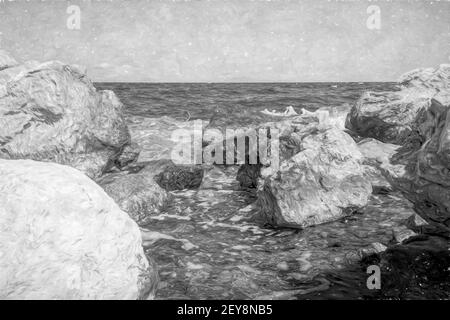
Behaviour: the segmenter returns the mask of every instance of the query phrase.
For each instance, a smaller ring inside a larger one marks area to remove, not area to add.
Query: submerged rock
[[[439,237],[427,237],[417,238],[405,244],[393,245],[381,254],[365,258],[363,262],[371,265],[375,264],[380,266],[382,278],[381,290],[377,292],[380,298],[409,299],[449,299],[450,285],[450,256],[448,252],[448,243]]]
[[[415,140],[420,144],[429,137],[428,126],[422,127],[428,122],[427,118],[439,116],[435,113],[443,112],[440,104],[448,102],[450,97],[440,97],[444,101],[432,100],[440,91],[450,90],[450,65],[442,65],[435,69],[418,69],[403,76],[400,80],[400,90],[392,92],[366,92],[354,105],[347,117],[346,127],[363,137],[370,137],[385,142],[401,144]]]
[[[394,240],[398,243],[402,243],[415,236],[417,236],[417,233],[410,229],[405,226],[401,226],[393,229],[393,236]]]
[[[364,171],[360,163],[362,158],[361,154],[352,138],[341,130],[334,128],[327,128],[320,130],[304,135],[297,132],[292,133],[291,137],[301,151],[290,157],[283,152],[280,156],[282,160],[279,169],[265,168],[261,171],[262,181],[258,187],[258,204],[265,220],[269,225],[291,227],[305,227],[335,220],[349,214],[353,211],[366,205],[372,191],[370,182],[364,176]]]
[[[134,164],[127,167],[124,171],[111,173],[104,176],[97,181],[111,197],[117,202],[121,209],[128,213],[140,226],[147,225],[152,215],[157,214],[164,210],[170,198],[168,191],[188,189],[196,189],[201,185],[203,177],[203,168],[200,166],[183,166],[175,165],[171,160],[160,160]]]
[[[42,63],[32,62],[0,70],[0,134],[0,159],[29,159],[53,162],[69,165],[82,171],[92,178],[98,177],[112,166],[130,140],[130,135],[123,115],[122,104],[112,91],[97,91],[87,77],[83,68],[64,64],[56,61]]]
[[[138,227],[96,183],[77,170],[63,165],[25,160],[0,160],[0,250],[0,299],[145,299],[153,297],[157,286],[158,276],[153,263],[149,263],[143,251],[141,235]]]

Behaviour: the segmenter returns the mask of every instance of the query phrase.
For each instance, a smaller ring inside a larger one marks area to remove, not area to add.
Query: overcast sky
[[[150,0],[121,1],[117,0],[68,1],[22,1],[0,0],[0,46],[9,51],[19,60],[58,60],[87,66],[90,77],[97,81],[127,81],[180,82],[190,81],[219,82],[260,81],[389,81],[397,79],[400,74],[418,67],[436,66],[441,63],[450,63],[450,1],[395,1],[342,0],[281,0],[277,1],[257,0],[194,0],[190,1]],[[66,12],[69,5],[78,5],[81,11],[80,29],[70,30],[67,26],[67,19],[74,16]],[[375,4],[380,8],[380,30],[367,28],[368,7]]]

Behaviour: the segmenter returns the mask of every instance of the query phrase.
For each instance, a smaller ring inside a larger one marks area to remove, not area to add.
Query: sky
[[[90,77],[95,81],[132,82],[269,82],[395,81],[403,73],[419,67],[431,67],[450,62],[450,2],[446,0],[436,1],[408,0],[219,0],[96,0],[86,1],[0,0],[0,47],[8,51],[19,61],[34,60],[42,61],[55,60],[86,66]],[[75,9],[73,5],[79,7],[79,20]]]

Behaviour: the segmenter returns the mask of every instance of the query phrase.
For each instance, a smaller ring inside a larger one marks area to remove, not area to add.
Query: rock
[[[402,86],[407,87],[431,89],[438,89],[441,91],[446,89],[450,89],[450,64],[443,64],[436,68],[419,68],[411,71],[404,74],[400,77],[399,82]]]
[[[153,174],[155,180],[158,184],[162,188],[168,191],[191,189],[196,189],[200,187],[203,179],[203,167],[200,165],[176,165],[170,160],[159,160],[155,161],[150,161],[139,165],[144,165],[144,171]]]
[[[198,188],[201,185],[203,176],[203,168],[200,166],[181,166],[175,165],[171,160],[159,160],[141,163],[137,163],[129,166],[122,171],[108,174],[97,181],[111,197],[116,201],[120,208],[129,214],[131,218],[141,226],[147,225],[152,215],[157,214],[164,210],[170,198],[168,191]]]
[[[157,168],[151,167],[146,168],[142,165],[137,167],[131,167],[126,171],[113,173],[103,176],[98,182],[108,195],[113,198],[122,210],[128,213],[131,218],[140,226],[144,226],[150,222],[151,215],[158,214],[164,209],[169,199],[168,193],[160,187],[154,178],[158,173]]]
[[[372,187],[372,193],[375,194],[387,194],[393,192],[394,190],[393,188],[389,182],[383,175],[382,171],[378,169],[378,167],[377,166],[367,165],[362,165],[362,166],[364,170],[364,177],[371,183]]]
[[[401,77],[400,82],[400,90],[391,92],[366,92],[354,105],[347,117],[346,127],[363,137],[370,137],[385,142],[397,144],[414,143],[421,143],[429,137],[429,124],[434,122],[446,110],[439,101],[442,97],[432,100],[436,95],[440,95],[440,91],[450,89],[450,81],[448,76],[450,65],[442,65],[435,69],[424,69],[416,70]],[[444,101],[447,102],[449,98],[445,97]]]
[[[445,154],[448,149],[446,145],[445,131],[448,116],[440,118],[435,127],[432,136],[416,149],[412,149],[403,147],[393,156],[389,164],[383,164],[381,167],[383,174],[395,188],[403,192],[407,198],[415,204],[418,211],[422,216],[430,218],[434,221],[445,225],[450,218],[450,199],[449,166]]]
[[[193,189],[197,189],[201,185],[203,177],[204,172],[202,166],[189,166],[175,165],[171,163],[160,173],[155,176],[155,179],[160,186],[166,190],[171,191],[176,190]]]
[[[287,262],[283,261],[281,262],[276,265],[277,269],[283,271],[287,271],[289,270],[289,266],[288,266]]]
[[[372,255],[377,254],[384,252],[387,248],[384,244],[377,242],[373,242],[375,243],[372,243],[368,246],[364,248],[358,250],[357,253],[352,256],[352,252],[346,255],[347,261],[354,262],[359,261],[365,257]]]
[[[97,178],[112,167],[126,145],[130,143],[130,135],[123,114],[123,106],[112,91],[97,91],[87,77],[82,68],[54,61],[43,63],[31,62],[0,71],[0,87],[4,88],[0,95],[0,159],[29,159],[53,162],[69,165],[83,171],[91,178]]]
[[[378,293],[380,298],[387,299],[449,299],[450,285],[450,256],[448,252],[448,242],[445,241],[438,237],[426,237],[403,244],[394,245],[375,257],[368,257],[363,263],[370,265],[378,265],[382,276],[381,285],[381,289]]]
[[[171,160],[161,159],[163,160],[150,161],[142,163],[138,163],[135,167],[142,167],[140,173],[150,175],[152,175],[155,181],[164,189],[168,191],[191,189],[196,189],[201,185],[204,174],[204,170],[202,165],[175,165]]]
[[[407,223],[408,227],[421,234],[437,236],[447,239],[450,237],[450,108],[450,65],[442,65],[435,69],[417,69],[403,76],[399,83],[401,91],[365,94],[352,109],[347,118],[347,126],[363,136],[376,138],[382,141],[400,144],[400,148],[385,144],[361,141],[360,150],[365,156],[364,164],[376,168],[394,189],[401,191],[407,199],[414,203],[414,210],[424,218],[428,224],[416,225],[417,217]],[[412,231],[394,232],[398,241],[405,241]],[[378,173],[368,172],[378,177]]]
[[[378,242],[374,242],[376,243],[372,243],[371,245],[375,253],[379,253],[384,252],[387,248],[386,246]]]
[[[418,214],[412,214],[405,222],[406,226],[410,229],[417,232],[420,232],[421,228],[424,226],[430,225]]]
[[[349,135],[336,128],[326,128],[320,129],[316,126],[315,130],[304,132],[293,132],[290,136],[301,151],[289,158],[292,153],[281,152],[280,158],[282,159],[278,170],[263,168],[261,172],[262,177],[258,187],[258,204],[262,215],[267,223],[274,226],[295,227],[305,227],[336,220],[367,204],[368,199],[372,191],[370,182],[364,178],[364,172],[361,164],[362,156],[355,143]]]
[[[119,155],[115,161],[115,164],[117,168],[122,169],[129,165],[135,164],[139,156],[141,150],[140,146],[136,143],[132,142],[131,144],[127,144],[124,148],[120,155]]]
[[[375,139],[370,138],[366,138],[357,143],[359,149],[363,156],[363,161],[362,161],[366,178],[371,182],[374,194],[384,194],[392,191],[391,185],[385,177],[379,167],[390,163],[390,159],[396,152],[400,146],[392,144],[384,143]]]
[[[260,178],[261,164],[245,164],[239,167],[236,179],[239,181],[241,188],[257,188],[258,179]]]
[[[402,243],[412,237],[417,236],[417,233],[404,226],[400,226],[402,227],[397,227],[393,229],[393,236],[394,240],[398,243]]]
[[[4,50],[0,50],[0,71],[4,69],[10,68],[15,66],[18,65],[17,61],[12,57],[5,51]]]
[[[383,142],[401,144],[405,142],[415,131],[415,120],[420,112],[427,110],[430,104],[430,94],[419,92],[409,89],[406,93],[405,90],[397,92],[366,92],[356,103],[354,107],[350,112],[346,123],[346,127],[363,137],[369,137],[377,139]]]
[[[155,267],[147,259],[143,252],[141,235],[138,227],[97,184],[76,169],[53,163],[38,162],[30,160],[0,160],[0,250],[0,299],[144,299],[153,297],[156,289],[158,277]]]
[[[375,139],[370,138],[366,138],[357,143],[358,148],[364,157],[363,162],[369,164],[374,163],[381,164],[390,162],[390,159],[396,152],[400,147],[400,145],[391,144],[382,142]]]

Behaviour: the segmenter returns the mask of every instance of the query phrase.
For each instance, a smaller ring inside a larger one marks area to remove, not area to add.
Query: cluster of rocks
[[[362,256],[376,255],[385,275],[394,282],[399,276],[405,284],[415,283],[417,288],[423,287],[427,276],[431,272],[437,285],[448,284],[450,277],[448,267],[450,263],[449,247],[450,231],[450,106],[450,65],[442,65],[436,68],[417,69],[402,76],[395,91],[383,92],[365,92],[346,115],[345,130],[331,121],[324,121],[318,112],[300,115],[278,123],[281,129],[279,167],[259,163],[255,165],[245,164],[239,170],[237,179],[243,188],[257,188],[258,219],[271,226],[286,227],[306,227],[338,219],[365,206],[371,194],[384,194],[400,190],[414,205],[415,214],[399,226],[392,230],[393,237],[391,245],[380,250],[370,250]],[[402,297],[399,293],[391,290],[384,295]],[[267,127],[273,127],[275,123],[267,123]],[[426,260],[425,267],[418,265]]]
[[[32,61],[20,64],[5,52],[0,50],[0,185],[0,299],[146,299],[154,296],[158,281],[157,269],[149,257],[143,253],[141,227],[149,224],[151,215],[160,213],[170,201],[172,190],[195,189],[201,187],[206,166],[175,165],[168,157],[168,151],[140,156],[140,147],[132,138],[123,113],[123,105],[112,91],[97,91],[82,67],[54,61],[43,63]],[[405,261],[419,261],[417,257],[424,253],[438,264],[439,276],[449,270],[440,268],[449,263],[448,245],[450,231],[450,65],[442,65],[438,68],[414,70],[401,78],[395,92],[367,92],[358,100],[349,113],[344,126],[331,119],[326,112],[306,112],[279,121],[262,124],[256,129],[269,128],[267,137],[270,142],[270,127],[279,131],[277,160],[270,161],[273,150],[269,149],[268,161],[249,164],[248,159],[252,146],[246,145],[244,158],[248,162],[240,167],[237,178],[242,187],[256,190],[258,214],[257,219],[272,227],[302,228],[339,219],[363,208],[372,194],[401,190],[415,205],[416,214],[405,222],[405,227],[393,232],[397,246],[373,250],[387,273],[394,272],[398,256],[405,257]],[[218,141],[225,156],[231,151],[238,156],[239,151],[233,141]],[[217,150],[211,141],[204,141],[205,150]]]
[[[366,177],[363,163],[364,159],[356,143],[351,136],[332,120],[327,112],[316,111],[303,114],[283,121],[267,123],[260,127],[277,128],[279,133],[279,156],[274,166],[272,155],[267,156],[273,161],[266,163],[250,164],[246,163],[240,168],[237,178],[243,188],[257,188],[257,200],[256,204],[260,211],[256,218],[266,225],[277,227],[288,227],[301,228],[336,220],[348,215],[366,205],[372,192],[372,185]]]
[[[392,186],[402,191],[408,199],[415,203],[418,211],[426,217],[440,223],[442,227],[450,227],[450,177],[448,173],[450,168],[450,131],[448,130],[450,118],[450,65],[442,65],[435,69],[423,69],[415,70],[402,77],[399,83],[400,90],[393,93],[389,92],[376,93],[378,97],[384,97],[381,101],[392,94],[396,94],[395,108],[389,103],[381,105],[379,98],[373,98],[373,93],[366,93],[355,105],[347,117],[347,127],[363,137],[371,137],[379,140],[372,140],[370,148],[365,147],[365,152],[375,154],[377,149],[374,145],[378,145],[379,155],[384,151],[384,156],[377,159],[379,169]],[[388,124],[390,129],[380,129]],[[369,119],[364,127],[363,119]],[[379,123],[381,127],[375,127],[373,123]],[[429,206],[428,210],[419,208]]]
[[[370,137],[359,143],[362,151],[375,166],[374,175],[379,177],[381,172],[383,182],[400,191],[412,202],[417,213],[406,222],[406,228],[394,232],[396,243],[374,259],[381,267],[386,280],[383,296],[403,298],[407,296],[417,298],[423,291],[434,298],[444,298],[438,292],[448,292],[450,280],[450,256],[448,252],[450,245],[450,129],[450,65],[442,65],[436,68],[420,69],[412,71],[401,77],[396,92],[369,92],[363,95],[352,109],[347,118],[346,127],[361,137]]]
[[[448,115],[450,102],[450,65],[442,65],[436,68],[414,70],[401,77],[396,90],[391,92],[366,92],[355,104],[347,115],[345,129],[320,111],[304,113],[282,121],[265,123],[259,127],[279,128],[279,166],[275,168],[271,163],[245,164],[240,168],[237,178],[244,188],[257,188],[258,203],[261,215],[265,222],[273,226],[304,227],[334,220],[365,206],[371,193],[389,192],[394,189],[404,191],[406,197],[417,204],[417,211],[425,203],[434,207],[434,220],[439,219],[445,226],[449,225],[448,214],[450,207],[450,183],[448,177],[450,166],[450,128]]]
[[[148,216],[160,212],[170,198],[169,191],[188,188],[196,188],[202,183],[203,169],[194,167],[177,166],[167,159],[151,162],[137,163],[140,147],[132,140],[123,112],[123,106],[112,90],[97,91],[82,67],[54,61],[43,63],[32,61],[20,64],[4,51],[0,51],[0,177],[0,220],[1,224],[0,259],[0,299],[148,299],[154,296],[158,281],[157,269],[149,257],[144,254],[140,226],[148,223]]]

